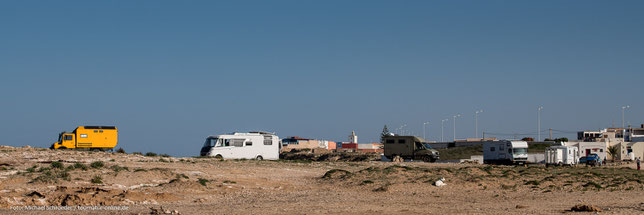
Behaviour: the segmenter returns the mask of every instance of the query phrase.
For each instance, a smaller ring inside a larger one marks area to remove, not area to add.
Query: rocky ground
[[[634,169],[634,164],[596,168],[546,168],[542,166],[517,167],[470,164],[439,164],[415,162],[398,163],[375,161],[315,161],[289,160],[273,161],[233,160],[219,161],[208,158],[179,158],[103,152],[89,152],[50,150],[41,148],[0,146],[0,214],[65,214],[139,214],[162,213],[199,214],[380,214],[384,213],[395,214],[535,214],[576,213],[570,209],[597,210],[611,214],[644,214],[644,174]],[[445,178],[446,186],[438,187],[433,184],[440,178]],[[116,208],[102,207],[79,207],[75,206],[125,206]]]

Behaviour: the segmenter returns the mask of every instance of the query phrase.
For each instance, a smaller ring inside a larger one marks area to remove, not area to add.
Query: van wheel
[[[424,162],[432,162],[432,158],[429,156],[424,156],[423,159]]]
[[[260,154],[260,156],[258,156],[257,155],[256,160],[263,160],[263,158]]]
[[[96,152],[98,152],[102,150],[98,148],[94,148],[90,150]]]
[[[222,155],[218,154],[215,156],[214,157],[214,158],[220,161],[223,161],[224,160]]]
[[[66,147],[62,146],[62,147],[57,148],[59,149],[63,149],[61,150],[68,149]]]

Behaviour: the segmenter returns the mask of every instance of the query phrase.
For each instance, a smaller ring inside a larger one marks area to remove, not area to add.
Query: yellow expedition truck
[[[117,144],[117,128],[114,126],[79,126],[71,133],[67,133],[64,131],[59,134],[58,142],[52,144],[51,149],[73,149],[97,151],[103,151],[112,150]]]

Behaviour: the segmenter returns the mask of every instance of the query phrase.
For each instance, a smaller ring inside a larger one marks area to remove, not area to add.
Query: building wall
[[[606,142],[587,142],[575,141],[571,141],[563,144],[563,145],[570,146],[578,147],[580,155],[581,156],[585,156],[589,153],[594,153],[598,155],[603,161],[603,159],[607,159],[607,149],[608,143]]]

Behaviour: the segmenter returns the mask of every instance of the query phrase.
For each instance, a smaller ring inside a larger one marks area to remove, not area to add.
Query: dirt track
[[[125,211],[68,211],[68,213],[147,214],[151,212],[150,207],[175,210],[182,214],[241,214],[258,213],[281,214],[322,214],[333,213],[372,214],[376,213],[487,214],[541,214],[564,213],[574,205],[582,203],[596,206],[605,213],[626,214],[644,213],[644,174],[632,170],[633,166],[597,169],[583,168],[501,167],[470,164],[448,164],[369,162],[305,162],[283,161],[219,161],[201,158],[168,158],[100,152],[55,151],[37,148],[0,147],[0,165],[4,168],[0,174],[0,214],[24,214],[25,212],[9,209],[29,205],[105,205],[128,206]],[[433,186],[433,181],[444,176],[448,186],[440,187]],[[31,210],[27,212],[42,214],[59,214],[60,211]],[[95,161],[102,161],[104,166],[95,168],[91,167]],[[91,183],[95,176],[101,176],[101,183]],[[57,166],[53,161],[61,161],[62,167]]]

